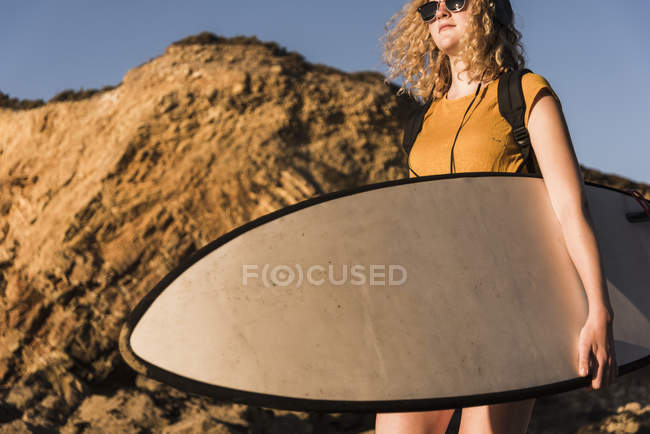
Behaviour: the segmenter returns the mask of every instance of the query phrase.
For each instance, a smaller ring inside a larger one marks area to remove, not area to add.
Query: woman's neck
[[[479,81],[471,81],[468,77],[468,71],[462,72],[458,77],[458,72],[463,70],[465,67],[464,63],[459,59],[455,57],[450,57],[450,61],[452,81],[449,89],[447,93],[448,99],[457,99],[476,92]],[[484,86],[490,82],[484,80],[481,85]]]

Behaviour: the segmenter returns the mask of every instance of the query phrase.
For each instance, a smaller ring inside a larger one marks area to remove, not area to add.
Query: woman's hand
[[[579,339],[579,369],[580,375],[585,376],[591,372],[592,376],[591,388],[598,389],[603,385],[607,385],[615,381],[618,374],[613,336],[613,314],[611,309],[603,308],[589,313],[586,321],[580,332]]]

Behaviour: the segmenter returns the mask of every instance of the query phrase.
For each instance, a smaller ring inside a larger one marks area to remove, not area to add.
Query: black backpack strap
[[[404,128],[402,144],[402,147],[408,157],[415,141],[422,128],[424,117],[431,105],[433,100],[433,89],[426,103],[422,106],[418,104],[417,108],[413,110],[408,118]]]
[[[531,144],[529,133],[525,126],[525,118],[526,106],[521,83],[523,75],[532,71],[528,69],[520,69],[518,70],[508,71],[501,76],[498,87],[498,102],[500,113],[508,122],[511,126],[515,141],[519,146],[529,173],[539,173],[535,168],[535,156]]]

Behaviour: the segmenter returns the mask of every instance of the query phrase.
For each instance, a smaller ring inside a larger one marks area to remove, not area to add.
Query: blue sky
[[[234,1],[214,0],[174,2],[162,0],[100,1],[81,0],[35,1],[4,1],[0,21],[0,90],[14,97],[48,99],[64,89],[95,88],[119,83],[128,70],[160,54],[171,42],[205,30],[222,36],[255,35],[262,41],[275,41],[289,50],[300,52],[308,61],[327,64],[345,71],[375,70],[385,74],[388,68],[382,63],[379,39],[389,18],[403,5],[405,1],[331,0]],[[546,77],[561,99],[579,161],[589,167],[650,183],[650,1],[634,0],[625,3],[600,0],[547,1],[513,0],[517,23],[524,36],[529,69]]]

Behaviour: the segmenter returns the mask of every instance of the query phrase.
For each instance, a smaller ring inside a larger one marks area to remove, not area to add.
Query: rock
[[[18,384],[11,389],[5,401],[6,403],[11,405],[23,411],[27,409],[29,405],[33,402],[34,398],[34,390],[30,387],[23,384]]]
[[[162,432],[164,434],[183,434],[204,433],[208,432],[218,434],[228,434],[232,432],[226,425],[214,420],[210,416],[203,414],[205,415],[198,415],[174,424],[164,428]]]
[[[0,434],[30,434],[34,432],[27,423],[21,420],[14,420],[12,422],[0,425]]]
[[[93,395],[85,399],[65,424],[62,432],[75,432],[80,427],[89,427],[91,432],[129,432],[158,429],[168,424],[168,420],[163,417],[161,410],[156,407],[153,401],[148,395],[140,393],[120,390],[114,396],[108,397],[97,395]]]

